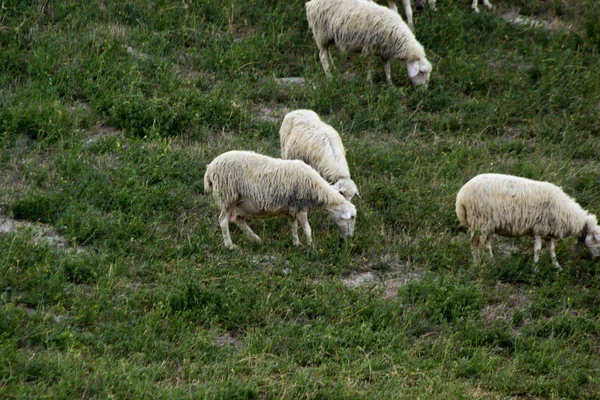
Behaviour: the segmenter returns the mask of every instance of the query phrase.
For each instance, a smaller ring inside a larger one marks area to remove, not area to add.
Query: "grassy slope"
[[[0,14],[0,202],[3,212],[19,220],[50,224],[82,253],[60,248],[37,238],[33,227],[0,236],[0,397],[88,397],[333,398],[479,398],[534,397],[600,398],[600,271],[585,253],[573,253],[574,239],[558,243],[557,254],[565,270],[556,273],[544,253],[538,275],[532,274],[531,239],[499,240],[496,253],[510,253],[480,267],[471,266],[468,239],[458,228],[453,208],[455,192],[473,175],[483,172],[509,173],[557,183],[592,212],[599,213],[600,167],[600,32],[596,26],[600,12],[596,1],[495,1],[500,8],[512,5],[528,15],[558,18],[565,29],[550,31],[511,26],[493,12],[471,13],[467,0],[439,2],[439,11],[416,14],[417,35],[435,66],[428,91],[412,89],[400,62],[393,66],[394,87],[387,86],[378,60],[374,84],[367,83],[364,59],[333,53],[339,73],[326,81],[299,1],[245,0],[79,2],[4,1]],[[316,248],[293,248],[285,220],[252,221],[265,243],[261,246],[247,242],[235,227],[231,234],[242,250],[226,252],[216,220],[217,210],[201,188],[205,165],[226,149],[250,149],[274,156],[278,155],[278,126],[287,109],[312,108],[339,130],[347,146],[349,164],[361,192],[355,240],[340,244],[335,227],[321,211],[310,216]],[[378,283],[347,289],[342,282],[344,276],[371,271]],[[277,77],[306,77],[306,85],[280,85]]]

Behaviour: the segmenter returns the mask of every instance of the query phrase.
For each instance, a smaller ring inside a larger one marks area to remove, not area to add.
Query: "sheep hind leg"
[[[562,269],[556,258],[555,249],[553,238],[549,238],[544,241],[548,250],[552,263],[553,266],[558,270],[562,270]]]
[[[412,31],[413,29],[414,31],[413,18],[413,12],[411,7],[410,0],[402,0],[402,2],[408,24]],[[397,8],[395,4],[395,1],[391,0],[389,0],[388,3],[392,3],[396,9],[395,11],[398,12]]]
[[[324,45],[319,45],[319,54],[320,60],[325,72],[326,76],[329,78],[331,77],[330,66],[330,60],[332,65],[333,65],[333,61],[330,54],[329,47],[330,46]]]
[[[480,237],[476,232],[472,232],[471,235],[471,241],[472,253],[473,261],[476,265],[480,263],[480,253],[479,251]]]
[[[296,218],[300,223],[304,232],[308,246],[312,246],[312,241],[311,230],[310,226],[308,222],[307,213],[306,211],[302,211],[297,214]]]
[[[236,224],[249,238],[255,242],[260,243],[262,242],[260,238],[248,225],[245,219],[245,218],[238,216],[235,221]]]
[[[227,249],[232,250],[236,248],[237,246],[233,244],[230,236],[229,227],[229,213],[223,209],[220,214],[219,219],[219,224],[221,228],[224,242],[224,245]]]
[[[539,235],[535,235],[534,238],[534,272],[537,273],[538,271],[536,264],[538,263],[541,250],[541,236]]]
[[[488,9],[492,9],[493,7],[493,6],[490,2],[489,0],[483,0],[484,7],[485,5]]]
[[[473,0],[472,2],[472,6],[471,6],[473,10],[477,13],[479,13],[478,4],[478,0]]]
[[[493,259],[494,258],[492,248],[492,242],[494,234],[492,233],[488,233],[485,239],[485,245],[488,252],[488,255],[490,259]]]

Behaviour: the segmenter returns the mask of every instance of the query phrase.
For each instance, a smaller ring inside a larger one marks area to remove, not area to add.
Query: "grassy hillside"
[[[415,13],[416,34],[434,67],[428,90],[413,89],[401,62],[392,65],[393,86],[386,85],[381,60],[374,60],[374,82],[366,82],[366,59],[333,51],[337,73],[325,80],[301,1],[261,0],[153,1],[149,0],[31,1],[8,0],[0,8],[0,203],[2,218],[0,241],[0,398],[441,398],[559,398],[600,399],[600,268],[571,238],[557,243],[557,256],[564,269],[556,272],[544,251],[537,274],[532,273],[532,238],[496,240],[496,260],[472,266],[468,236],[458,226],[454,210],[455,193],[470,177],[483,172],[507,173],[556,183],[592,213],[600,214],[600,4],[595,0],[494,0],[495,10],[472,13],[469,0],[439,0],[438,10]],[[340,243],[336,226],[323,211],[310,213],[315,248],[294,248],[286,219],[257,220],[250,223],[265,243],[252,244],[232,225],[232,239],[241,249],[231,252],[224,249],[214,201],[203,193],[204,166],[224,150],[247,149],[277,157],[279,150],[278,128],[286,112],[299,108],[313,109],[340,132],[346,146],[349,166],[361,193],[354,240]],[[546,22],[537,27],[510,23],[502,16],[511,11]]]

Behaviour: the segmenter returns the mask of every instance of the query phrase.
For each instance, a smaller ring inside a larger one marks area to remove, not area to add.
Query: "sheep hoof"
[[[561,271],[562,271],[562,267],[560,266],[558,262],[553,262],[553,266],[556,270]]]
[[[479,9],[476,5],[476,7],[473,7],[473,11],[476,13],[479,13]]]
[[[255,235],[251,238],[254,242],[258,243],[262,243],[262,241],[260,237],[256,235]]]
[[[225,244],[225,247],[229,250],[234,250],[238,248],[238,246],[232,243],[230,244]]]

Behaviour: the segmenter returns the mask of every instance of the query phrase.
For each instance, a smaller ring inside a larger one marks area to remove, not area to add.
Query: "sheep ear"
[[[337,182],[332,186],[333,188],[333,189],[343,195],[345,192],[345,188],[343,188],[341,184],[338,182]]]
[[[409,78],[413,78],[417,76],[419,73],[419,61],[412,61],[407,63],[407,69]]]

